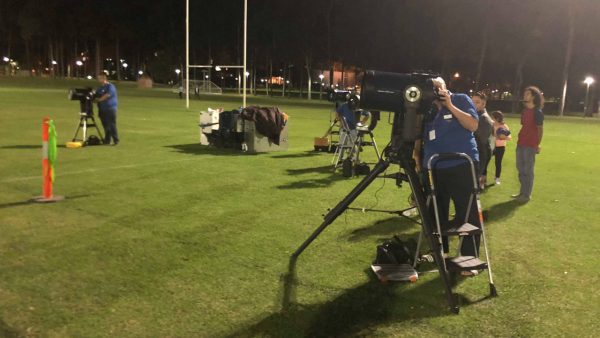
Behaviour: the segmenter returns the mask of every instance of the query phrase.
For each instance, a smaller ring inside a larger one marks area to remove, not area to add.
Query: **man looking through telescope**
[[[105,73],[102,72],[97,75],[97,79],[101,86],[96,89],[96,101],[98,104],[99,114],[105,133],[105,137],[104,144],[110,144],[111,138],[112,138],[114,146],[118,144],[119,140],[116,123],[117,113],[117,94],[115,86],[109,82]]]
[[[346,102],[338,105],[336,109],[336,112],[339,120],[344,119],[350,130],[355,130],[357,126],[360,127],[365,126],[371,114],[367,111],[360,111],[360,121],[357,122],[357,111],[359,108],[359,104],[360,98],[356,95],[351,95]]]
[[[472,100],[467,95],[451,93],[446,87],[445,82],[440,76],[432,80],[436,98],[433,103],[428,121],[424,121],[423,136],[423,156],[421,164],[418,157],[420,146],[418,141],[415,146],[417,161],[425,169],[429,160],[434,154],[449,153],[464,153],[472,159],[477,170],[479,159],[479,155],[475,138],[473,132],[477,130],[479,120],[477,112]],[[463,160],[441,160],[439,164],[431,163],[435,168],[435,183],[437,192],[436,196],[442,230],[450,228],[449,213],[449,205],[451,199],[454,204],[456,213],[455,218],[456,222],[464,222],[468,207],[470,197],[473,192],[473,184],[470,172],[470,164]],[[461,256],[478,256],[480,235],[475,235],[475,246],[471,236],[466,236],[462,242]],[[468,222],[480,228],[476,199],[472,199],[468,220]],[[448,238],[443,236],[443,247],[445,255],[449,252]],[[462,272],[466,275],[473,275],[478,274],[476,270]]]

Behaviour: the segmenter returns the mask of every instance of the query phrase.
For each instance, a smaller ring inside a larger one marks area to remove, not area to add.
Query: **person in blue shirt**
[[[117,114],[117,106],[118,104],[116,88],[113,84],[109,82],[105,73],[99,73],[97,78],[101,85],[101,86],[96,89],[96,100],[99,110],[99,114],[105,133],[104,144],[110,144],[111,138],[113,142],[113,145],[117,145],[119,141],[116,122]]]
[[[369,111],[361,110],[359,112],[358,107],[360,98],[356,95],[352,95],[346,102],[337,104],[336,111],[339,120],[343,117],[347,124],[350,130],[354,130],[358,127],[362,127],[365,126],[371,115]],[[357,122],[357,117],[360,116],[360,121]]]
[[[447,90],[445,81],[439,77],[433,80],[434,89],[438,94],[438,98],[434,102],[430,114],[433,118],[424,124],[422,168],[427,168],[428,161],[434,154],[443,153],[465,153],[473,160],[476,171],[478,167],[479,157],[476,141],[473,132],[477,130],[479,119],[476,109],[470,97],[464,94],[455,94]],[[469,204],[470,196],[474,188],[469,163],[464,160],[441,160],[435,170],[436,197],[442,230],[450,228],[449,211],[450,199],[455,204],[455,218],[457,225],[463,225]],[[479,249],[480,235],[475,235],[475,246],[472,236],[467,236],[462,240],[461,256],[475,256]],[[472,199],[468,222],[479,228],[480,224],[476,199]],[[443,241],[444,254],[449,252],[448,239],[444,236]],[[476,270],[463,272],[466,276],[478,274]]]

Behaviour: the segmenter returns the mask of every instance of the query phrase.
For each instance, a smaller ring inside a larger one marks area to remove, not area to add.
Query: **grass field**
[[[534,198],[523,207],[511,202],[509,195],[518,191],[514,161],[515,141],[508,145],[502,184],[488,189],[481,199],[489,214],[487,229],[499,298],[483,299],[488,291],[486,275],[461,281],[456,288],[463,304],[459,316],[449,313],[438,274],[425,274],[414,284],[380,284],[368,269],[377,244],[397,233],[403,238],[415,238],[420,228],[400,218],[385,214],[348,211],[340,217],[299,257],[293,278],[287,277],[289,256],[322,221],[321,215],[349,192],[360,179],[346,179],[330,170],[331,155],[311,152],[313,137],[323,135],[329,124],[330,103],[250,96],[249,104],[275,105],[290,115],[290,149],[286,152],[249,155],[199,146],[198,112],[209,107],[234,108],[242,103],[239,96],[211,96],[192,101],[190,110],[168,90],[140,90],[129,84],[118,84],[120,145],[75,149],[59,148],[55,193],[66,196],[66,201],[44,205],[27,202],[41,191],[41,120],[46,114],[55,119],[61,145],[71,138],[77,124],[78,101],[67,101],[66,89],[92,82],[0,78],[0,337],[208,337],[251,336],[280,337],[323,336],[538,336],[594,337],[600,335],[600,259],[598,208],[600,200],[599,120],[547,117],[542,152],[537,158]],[[360,196],[353,206],[395,210],[407,207],[408,185],[398,189],[391,179],[379,179]],[[389,126],[383,123],[375,131],[381,147],[388,141]],[[514,131],[519,127],[515,116],[507,120]],[[371,149],[363,153],[373,159]]]

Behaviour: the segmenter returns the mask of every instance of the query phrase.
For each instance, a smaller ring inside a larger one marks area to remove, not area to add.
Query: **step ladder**
[[[487,270],[491,296],[497,296],[497,292],[493,281],[493,277],[486,237],[479,194],[480,190],[478,184],[474,163],[470,157],[463,153],[447,153],[443,154],[434,154],[428,161],[427,166],[429,177],[429,195],[427,199],[427,206],[433,209],[436,231],[433,235],[438,239],[441,252],[439,257],[444,257],[443,265],[446,272],[453,273],[459,273],[463,271],[478,270]],[[442,221],[440,220],[438,204],[436,198],[436,181],[435,177],[436,165],[445,160],[463,160],[470,164],[470,175],[472,179],[473,185],[464,219],[457,225],[452,226],[447,229],[442,230]],[[459,243],[456,256],[452,257],[445,257],[442,243],[444,237],[459,237]],[[462,256],[460,252],[464,240],[473,240],[473,244],[475,249],[475,256]],[[420,255],[420,249],[424,234],[422,229],[418,239],[413,266],[415,266],[424,259],[419,259]],[[481,259],[477,248],[475,236],[481,236],[484,246],[485,260]],[[469,223],[469,216],[474,205],[477,207],[479,226]],[[432,260],[431,256],[427,260]]]
[[[335,150],[332,162],[334,169],[337,169],[344,166],[344,161],[348,162],[353,166],[360,164],[360,153],[365,146],[371,146],[374,148],[378,161],[381,159],[381,155],[374,137],[372,130],[367,127],[358,127],[354,129],[350,128],[345,118],[342,117],[338,119],[340,123],[339,136],[339,141]],[[365,139],[367,135],[370,139]]]

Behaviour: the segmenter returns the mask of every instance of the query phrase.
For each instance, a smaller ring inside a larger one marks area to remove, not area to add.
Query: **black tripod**
[[[100,144],[104,143],[104,138],[94,118],[93,114],[89,114],[85,112],[80,112],[80,118],[79,123],[74,136],[72,140],[74,142],[79,140],[86,145],[88,141],[87,136],[86,138],[88,128],[93,127],[96,129],[99,139]],[[77,138],[80,130],[82,130],[82,138],[80,139]]]
[[[100,138],[96,144],[100,144],[104,143],[104,138],[94,118],[93,95],[91,89],[87,90],[75,89],[75,94],[72,90],[70,95],[71,100],[79,100],[79,122],[72,141],[81,141],[84,145],[88,145],[87,132],[88,128],[95,128],[99,138]],[[81,139],[76,138],[80,130],[83,132]],[[91,142],[90,145],[94,145]]]
[[[324,221],[292,255],[292,260],[295,260],[327,226],[334,222],[337,217],[342,214],[357,197],[381,174],[386,171],[390,164],[398,164],[405,170],[405,175],[398,175],[399,179],[405,180],[409,183],[415,198],[416,205],[421,216],[423,232],[429,240],[430,247],[436,263],[445,288],[445,292],[450,309],[453,313],[459,313],[459,308],[457,298],[452,292],[450,277],[447,273],[441,248],[441,238],[432,219],[431,215],[427,209],[425,191],[421,182],[415,169],[415,162],[412,158],[413,143],[409,142],[401,142],[399,146],[394,146],[393,143],[384,149],[383,155],[370,173],[344,198],[327,214],[324,217]]]

